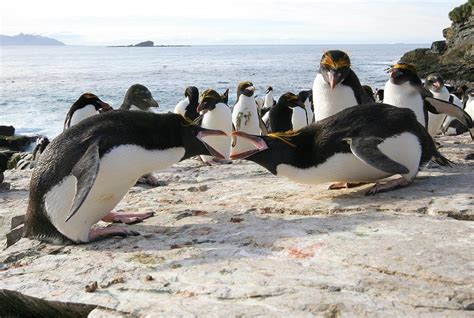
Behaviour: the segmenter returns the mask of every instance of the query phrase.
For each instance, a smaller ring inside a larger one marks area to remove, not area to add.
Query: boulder
[[[445,52],[447,48],[446,41],[442,40],[444,41],[436,41],[432,43],[431,47],[431,51],[436,54],[441,54]]]
[[[0,125],[0,136],[13,136],[15,133],[15,128],[12,126],[6,126]]]

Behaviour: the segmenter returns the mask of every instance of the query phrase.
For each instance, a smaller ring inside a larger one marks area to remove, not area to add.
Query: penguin
[[[229,93],[229,89],[227,88],[221,96],[222,102],[227,105],[228,105]]]
[[[338,50],[332,50],[324,53],[321,59],[319,71],[315,78],[313,85],[313,100],[315,121],[319,121],[348,107],[371,102],[363,90],[357,75],[352,71],[349,57],[345,52]]]
[[[298,93],[298,97],[300,101],[302,101],[305,107],[306,114],[307,120],[307,125],[308,125],[314,122],[314,108],[312,102],[312,90],[303,90]]]
[[[272,107],[269,112],[270,114],[270,124],[271,132],[284,132],[293,130],[297,130],[307,125],[306,122],[307,118],[306,116],[305,107],[302,101],[294,93],[288,92],[281,96],[275,106]]]
[[[432,93],[433,97],[445,101],[449,101],[450,95],[448,90],[444,84],[444,80],[441,75],[437,74],[431,74],[426,78],[424,86],[428,90]],[[428,113],[428,131],[431,136],[435,136],[440,130],[446,118],[446,114],[436,114]]]
[[[418,76],[415,66],[408,63],[400,62],[389,68],[390,78],[386,83],[384,90],[384,103],[399,107],[408,108],[414,112],[420,124],[428,129],[428,111],[435,114],[446,114],[456,118],[465,126],[469,129],[472,129],[473,125],[471,117],[463,110],[448,102],[433,98],[432,94],[422,86],[421,80]],[[472,130],[470,135],[473,136]]]
[[[362,88],[365,93],[365,94],[372,103],[375,102],[374,93],[372,88],[368,85],[362,85]]]
[[[64,124],[63,131],[89,117],[97,114],[103,112],[112,110],[112,107],[108,104],[99,99],[95,94],[89,93],[83,93],[79,98],[70,108],[66,116]]]
[[[153,213],[137,214],[109,213],[143,174],[169,167],[178,162],[193,156],[204,154],[223,157],[202,139],[207,136],[226,136],[222,131],[207,130],[194,125],[178,114],[157,114],[149,112],[127,111],[120,110],[91,117],[65,131],[52,141],[40,158],[31,178],[27,214],[25,220],[25,236],[59,244],[70,243],[86,243],[110,236],[123,236],[138,234],[123,227],[90,228],[98,221],[133,223],[151,217]]]
[[[379,103],[383,103],[384,97],[384,89],[376,89],[375,97],[375,101]]]
[[[232,122],[235,130],[243,131],[250,134],[260,134],[260,120],[255,101],[253,97],[255,90],[252,82],[248,81],[240,82],[237,89],[237,102],[234,106],[232,110]],[[237,150],[243,146],[241,144],[233,142],[232,147],[237,147]]]
[[[193,86],[188,86],[185,90],[184,94],[185,98],[179,102],[174,109],[174,113],[180,114],[185,117],[193,121],[197,119],[199,115],[196,109],[199,103],[199,92],[197,87]]]
[[[303,128],[296,132],[270,134],[266,136],[256,136],[237,131],[232,133],[233,137],[246,140],[255,146],[251,149],[241,153],[232,151],[231,159],[246,159],[257,163],[276,175],[285,177],[295,182],[307,184],[317,184],[329,182],[373,182],[391,176],[401,174],[400,178],[383,183],[378,181],[366,194],[370,195],[408,186],[415,179],[421,164],[433,160],[441,165],[449,165],[450,161],[439,153],[432,139],[423,126],[419,124],[414,113],[410,110],[384,104],[373,103],[349,107],[334,115]]]
[[[273,93],[273,88],[272,86],[268,86],[266,92],[266,96],[265,94],[263,105],[261,109],[260,110],[260,116],[262,120],[266,127],[270,127],[269,120],[269,111],[276,103],[273,96],[274,92]]]
[[[151,107],[158,108],[159,104],[154,100],[150,91],[144,86],[140,84],[135,84],[130,86],[126,93],[122,104],[120,107],[121,110],[134,110],[149,111]]]
[[[201,124],[201,127],[208,129],[220,130],[226,133],[230,136],[233,128],[232,123],[232,114],[230,109],[224,101],[221,95],[219,95],[215,90],[209,89],[202,93],[199,104],[197,108],[197,113],[203,113]],[[225,138],[221,136],[217,136],[213,137],[208,137],[205,142],[210,145],[220,153],[226,159],[221,159],[205,155],[201,155],[202,160],[210,165],[214,164],[231,163],[229,159],[230,154],[231,142],[230,137]]]
[[[448,121],[450,118],[448,117],[447,121],[446,125],[447,126],[443,125],[443,132],[448,135],[458,135],[463,133],[467,131],[466,127],[463,125],[457,119],[451,120],[453,121]],[[461,106],[467,114],[468,113],[474,119],[474,88],[466,89]],[[454,104],[458,105],[459,101],[456,95],[452,95]],[[471,135],[472,137],[472,132]]]

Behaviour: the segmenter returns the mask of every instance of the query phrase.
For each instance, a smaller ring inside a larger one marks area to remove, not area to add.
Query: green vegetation
[[[461,23],[467,20],[472,13],[472,10],[474,6],[474,0],[469,0],[466,3],[455,8],[450,12],[449,11],[449,16],[450,20],[456,23]]]

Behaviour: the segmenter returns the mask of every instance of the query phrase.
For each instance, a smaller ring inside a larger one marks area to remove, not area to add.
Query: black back
[[[348,108],[332,116],[301,129],[296,133],[287,137],[283,136],[283,140],[271,136],[261,136],[270,148],[246,158],[263,166],[275,175],[277,165],[283,163],[300,168],[307,168],[316,166],[323,163],[337,153],[351,153],[350,145],[342,139],[350,137],[378,137],[384,139],[405,132],[410,132],[417,135],[422,145],[422,154],[421,163],[426,162],[438,153],[432,139],[428,134],[423,126],[419,124],[413,111],[405,108],[400,108],[385,104],[373,103]]]
[[[278,102],[275,106],[271,107],[269,111],[270,130],[273,132],[283,132],[287,131],[292,130],[292,120],[291,122],[293,112],[291,108],[283,104]]]
[[[199,92],[197,87],[193,86],[190,86],[186,88],[185,92],[185,96],[189,98],[189,103],[185,111],[185,117],[186,117],[192,120],[195,120],[199,115],[196,110],[197,107],[199,103]]]
[[[340,84],[345,85],[351,87],[354,92],[354,95],[358,104],[363,104],[372,103],[373,101],[366,93],[363,89],[361,84],[360,81],[355,73],[351,68],[346,78]]]

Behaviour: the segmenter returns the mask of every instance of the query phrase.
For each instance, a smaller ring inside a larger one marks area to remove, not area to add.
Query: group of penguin
[[[99,221],[130,223],[139,222],[152,214],[128,214],[111,212],[134,184],[140,179],[190,157],[201,156],[203,161],[213,164],[229,163],[231,159],[244,159],[253,161],[275,174],[300,183],[313,184],[332,182],[331,189],[355,186],[369,182],[377,182],[366,194],[373,194],[407,186],[413,181],[421,166],[430,161],[449,166],[450,161],[440,154],[432,138],[442,127],[445,116],[450,116],[450,122],[457,121],[473,134],[474,91],[468,91],[464,99],[464,109],[449,102],[439,77],[428,78],[425,88],[413,65],[399,62],[388,70],[390,75],[385,87],[383,103],[373,101],[373,96],[367,95],[351,66],[349,57],[344,51],[332,50],[324,53],[311,90],[296,93],[286,92],[274,102],[272,86],[268,88],[263,99],[255,99],[255,86],[249,81],[238,84],[237,101],[232,107],[228,106],[228,90],[221,94],[209,88],[200,94],[195,86],[186,87],[183,100],[176,105],[173,113],[159,114],[147,110],[158,105],[147,88],[138,84],[130,87],[119,110],[114,110],[92,93],[83,94],[67,114],[63,132],[48,145],[40,157],[31,178],[28,206],[24,230],[24,236],[61,243],[84,243],[110,236],[138,235],[124,227],[92,227]],[[394,175],[402,177],[384,182],[377,181]]]

